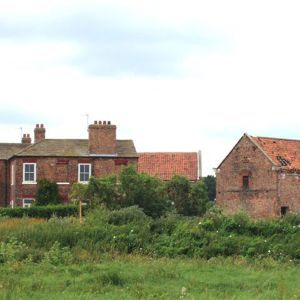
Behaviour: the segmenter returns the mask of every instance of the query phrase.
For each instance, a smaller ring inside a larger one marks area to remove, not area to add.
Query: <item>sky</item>
[[[117,126],[117,139],[133,139],[138,152],[191,152],[202,150],[203,176],[214,174],[213,168],[217,167],[245,132],[251,135],[300,139],[300,83],[300,1],[266,1],[268,0],[236,1],[229,0],[191,1],[97,0],[25,0],[0,1],[0,142],[20,142],[21,133],[30,133],[32,137],[35,124],[42,123],[46,126],[46,138],[87,138],[87,124],[97,120],[109,120]]]

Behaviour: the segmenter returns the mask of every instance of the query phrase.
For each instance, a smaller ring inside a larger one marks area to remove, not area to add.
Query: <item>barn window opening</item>
[[[243,176],[242,181],[243,190],[248,190],[249,188],[249,176]]]
[[[283,216],[287,214],[289,209],[289,207],[287,206],[281,206],[281,216]]]

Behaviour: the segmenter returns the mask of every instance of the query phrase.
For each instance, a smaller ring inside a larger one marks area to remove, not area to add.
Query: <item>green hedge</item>
[[[53,205],[49,206],[33,206],[26,208],[16,207],[18,208],[0,208],[0,216],[5,216],[17,218],[21,218],[25,216],[36,218],[45,218],[49,219],[50,218],[54,215],[58,217],[63,217],[74,216],[78,215],[78,206],[76,205]]]

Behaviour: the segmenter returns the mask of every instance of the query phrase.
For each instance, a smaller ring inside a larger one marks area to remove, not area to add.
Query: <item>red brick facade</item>
[[[287,212],[300,212],[300,170],[292,168],[293,162],[298,159],[297,150],[300,145],[300,141],[292,141],[294,146],[290,146],[290,151],[287,151],[286,143],[290,143],[290,140],[251,137],[245,134],[239,141],[216,170],[217,190],[216,203],[225,213],[232,214],[243,211],[255,218],[279,217]],[[286,165],[281,158],[289,157]],[[294,158],[291,158],[291,151]]]
[[[118,172],[121,170],[122,166],[137,162],[138,158],[133,142],[130,140],[116,140],[116,126],[104,121],[89,126],[89,140],[61,140],[45,139],[45,126],[37,124],[34,133],[35,144],[27,143],[30,138],[28,134],[24,135],[21,144],[0,144],[0,206],[5,206],[13,203],[15,205],[23,205],[23,199],[34,199],[37,191],[37,181],[41,179],[46,179],[57,182],[61,199],[65,202],[69,202],[68,195],[72,184],[79,181],[79,172],[81,163],[88,166],[89,175],[99,177]],[[29,180],[24,176],[25,167],[24,163],[34,166],[34,180]]]

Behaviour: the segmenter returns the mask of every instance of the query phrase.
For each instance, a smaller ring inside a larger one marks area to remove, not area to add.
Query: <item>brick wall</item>
[[[12,188],[10,194],[10,199],[18,203],[18,199],[29,198],[35,198],[37,188],[37,184],[23,184],[23,163],[32,162],[36,163],[37,169],[37,180],[43,179],[47,179],[58,183],[59,193],[64,202],[68,202],[68,194],[71,188],[72,184],[78,182],[78,163],[91,163],[92,167],[92,176],[99,177],[120,172],[122,165],[116,162],[120,158],[72,158],[40,157],[38,158],[31,159],[23,158],[16,158],[10,162],[15,165],[15,184]],[[122,159],[122,162],[128,164],[133,163],[137,163],[137,158],[133,158],[131,159]]]
[[[295,213],[299,213],[300,211],[300,174],[295,174],[297,173],[292,174],[286,173],[288,174],[282,173],[281,173],[279,179],[280,177],[279,184],[280,206],[288,206],[289,208],[289,212]]]
[[[278,200],[278,190],[277,188],[278,176],[277,172],[272,170],[272,164],[263,153],[245,134],[223,162],[216,174],[217,182],[217,193],[216,200],[217,206],[221,208],[225,213],[232,214],[242,211],[249,213],[253,217],[257,218],[272,217],[277,217],[280,213],[280,204]],[[249,189],[244,191],[242,179],[244,175],[249,175]]]
[[[0,206],[5,206],[5,205],[7,201],[7,197],[6,193],[7,189],[6,190],[7,182],[7,161],[3,160],[0,160]]]

